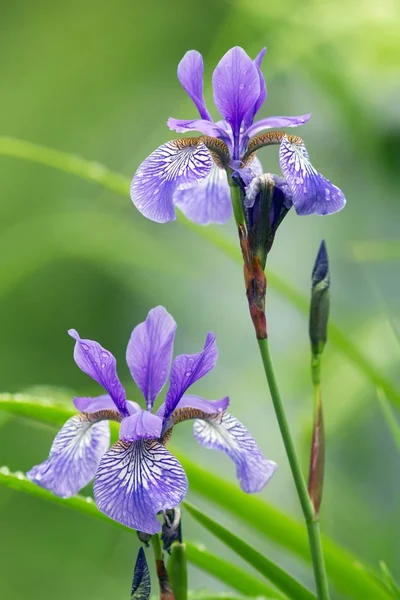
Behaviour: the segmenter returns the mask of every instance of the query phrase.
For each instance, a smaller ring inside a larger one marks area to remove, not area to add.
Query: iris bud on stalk
[[[135,567],[132,585],[131,594],[131,600],[147,600],[150,596],[151,589],[149,569],[147,563],[144,550],[140,547],[138,554]]]
[[[317,256],[312,275],[312,291],[310,311],[309,330],[313,360],[319,361],[327,339],[327,330],[329,311],[329,295],[330,279],[328,257],[325,242],[322,240]],[[320,376],[316,372],[313,377]]]
[[[320,379],[321,357],[327,338],[327,330],[329,311],[329,293],[330,279],[328,257],[325,242],[322,240],[317,256],[312,275],[312,288],[309,327],[312,355],[312,378],[314,389],[314,420],[310,464],[310,468],[308,489],[316,517],[318,516],[322,499],[325,451],[324,426],[322,404],[322,396]]]

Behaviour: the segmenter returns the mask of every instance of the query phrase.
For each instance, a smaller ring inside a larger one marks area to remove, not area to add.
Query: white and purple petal
[[[188,388],[205,375],[215,366],[218,356],[218,349],[216,344],[215,335],[208,332],[205,343],[204,348],[199,354],[183,354],[176,357],[173,363],[171,371],[169,389],[166,396],[165,407],[165,418],[169,417]]]
[[[142,440],[131,443],[127,443],[120,441],[113,445],[103,458],[96,474],[94,485],[94,494],[97,506],[101,511],[111,518],[129,527],[152,535],[161,531],[161,526],[156,516],[159,511],[173,508],[180,504],[186,495],[188,486],[187,478],[181,464],[165,447],[155,440]]]
[[[272,476],[276,468],[276,464],[264,458],[258,446],[246,428],[236,418],[225,412],[220,415],[202,420],[196,420],[194,426],[194,434],[199,443],[208,448],[223,451],[236,463],[236,474],[242,489],[247,493],[255,493],[261,491]]]
[[[250,138],[254,136],[262,131],[275,128],[279,128],[283,127],[287,128],[300,126],[308,122],[311,117],[311,113],[307,114],[294,117],[278,116],[268,117],[264,119],[257,121],[246,130],[245,135]]]
[[[59,432],[53,442],[48,459],[33,468],[27,473],[27,477],[36,484],[51,491],[56,495],[66,499],[73,496],[93,479],[101,459],[109,447],[110,440],[109,423],[104,420],[97,421],[95,415],[91,418],[86,415],[78,414],[68,420]]]
[[[226,171],[214,164],[208,177],[194,186],[183,190],[177,190],[174,195],[174,203],[184,214],[190,220],[198,224],[204,225],[212,223],[224,224],[231,217],[232,213],[232,207],[229,186]]]
[[[346,200],[342,191],[328,180],[313,167],[304,144],[299,144],[291,143],[285,135],[280,146],[279,159],[282,172],[291,192],[293,204],[298,215],[307,215],[311,214],[326,215],[340,211],[346,205]]]
[[[160,417],[146,410],[141,410],[123,419],[121,423],[119,435],[120,439],[126,442],[131,442],[143,439],[156,439],[160,437],[162,429],[163,421]]]
[[[239,136],[242,123],[245,117],[256,104],[260,94],[260,80],[258,70],[254,63],[242,48],[238,47],[234,47],[225,54],[218,64],[213,74],[213,86],[214,102],[220,113],[231,126],[235,137]]]
[[[129,415],[126,403],[126,393],[118,377],[116,369],[116,359],[109,351],[105,349],[98,343],[94,341],[86,339],[81,339],[77,331],[73,329],[67,331],[71,337],[76,340],[74,351],[74,360],[80,369],[100,384],[108,393],[115,405],[122,415]]]
[[[176,322],[163,306],[159,306],[149,311],[145,321],[136,326],[132,333],[127,347],[126,360],[132,376],[135,382],[142,392],[146,400],[148,410],[152,408],[154,401],[164,386],[168,376],[172,360],[173,348],[176,329]]]
[[[210,121],[212,120],[205,103],[203,92],[203,78],[204,68],[202,55],[197,50],[189,50],[184,56],[180,62],[177,70],[178,78],[182,86],[197,108],[202,119]]]
[[[176,216],[173,201],[173,195],[177,188],[189,187],[208,176],[213,164],[211,154],[204,144],[198,142],[193,143],[188,139],[171,141],[159,147],[146,159],[140,165],[133,178],[130,191],[132,200],[139,211],[146,217],[154,221],[162,223],[175,220]]]

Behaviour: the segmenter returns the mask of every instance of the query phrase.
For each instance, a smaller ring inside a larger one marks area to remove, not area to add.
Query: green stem
[[[306,483],[302,473],[292,438],[275,376],[269,347],[268,338],[258,340],[259,347],[266,376],[280,430],[290,466],[307,527],[318,597],[321,600],[329,600],[330,597],[326,572],[323,555],[320,530],[318,520],[315,516],[313,507],[308,492]]]
[[[167,567],[172,590],[176,600],[187,600],[188,594],[188,578],[187,567],[186,548],[185,544],[176,542],[172,545],[171,554]]]
[[[154,557],[156,561],[163,560],[163,555],[161,547],[160,539],[158,534],[156,534],[151,536],[151,544],[153,549]]]
[[[229,180],[231,198],[234,215],[235,220],[238,226],[245,227],[245,218],[242,203],[241,195],[239,186],[236,184],[228,174],[228,182]]]

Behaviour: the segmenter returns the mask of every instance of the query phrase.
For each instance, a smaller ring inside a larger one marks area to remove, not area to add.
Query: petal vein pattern
[[[161,530],[161,526],[155,515],[161,510],[173,508],[180,504],[187,492],[188,482],[184,471],[178,460],[163,446],[157,440],[140,440],[130,444],[120,441],[113,445],[103,458],[96,474],[94,486],[94,495],[98,508],[109,517],[130,527],[151,534],[155,534]]]
[[[335,213],[342,209],[346,205],[346,200],[342,191],[327,179],[314,168],[310,161],[308,153],[304,144],[291,144],[285,135],[280,146],[279,157],[282,172],[288,184],[293,197],[293,201],[297,214],[302,215],[307,215],[311,214],[324,215]]]
[[[42,463],[32,468],[27,474],[28,478],[40,486],[51,491],[58,496],[65,498],[71,497],[91,481],[94,475],[102,457],[109,447],[110,437],[109,425],[107,421],[95,421],[96,417],[91,415],[78,414],[69,419],[62,428],[55,438],[50,451],[49,458]]]
[[[273,474],[277,465],[272,461],[265,459],[255,441],[240,421],[228,413],[224,414],[202,420],[196,420],[194,426],[194,435],[201,444],[208,448],[223,451],[235,462],[236,466],[237,477],[243,490],[248,493],[255,493],[261,491]]]
[[[151,154],[139,167],[133,179],[131,186],[131,198],[138,210],[145,216],[157,222],[166,222],[176,219],[173,200],[174,191],[178,188],[184,189],[205,178],[210,173],[213,163],[211,155],[205,145],[187,138],[182,140],[175,140],[162,145]]]

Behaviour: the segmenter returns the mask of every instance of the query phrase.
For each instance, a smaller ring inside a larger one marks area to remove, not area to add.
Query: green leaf
[[[265,596],[281,600],[285,597],[278,592],[270,588],[265,584],[234,565],[216,555],[210,553],[202,546],[186,543],[188,560],[201,569],[206,571],[227,584],[239,592],[248,594],[250,592],[255,596]]]
[[[310,562],[309,546],[305,527],[301,524],[255,496],[245,494],[238,487],[227,482],[196,465],[170,447],[182,464],[189,478],[191,491],[203,496],[209,501],[220,506],[251,527],[258,533],[275,542],[304,560]],[[323,543],[328,575],[338,588],[343,590],[352,598],[374,598],[374,600],[385,600],[389,596],[377,584],[373,576],[367,572],[369,568],[351,554],[325,536],[323,536]],[[41,400],[30,396],[0,394],[0,407],[12,414],[54,425],[60,426],[75,412],[71,408],[55,403],[54,408],[50,399]],[[118,436],[118,425],[110,422],[113,439]],[[64,500],[56,499],[62,504]],[[32,486],[37,490],[42,489]]]
[[[400,424],[397,422],[396,417],[387,399],[385,394],[382,389],[377,388],[377,394],[380,405],[382,409],[383,415],[386,421],[388,427],[393,439],[399,450],[400,450]]]
[[[129,193],[130,179],[121,174],[113,172],[103,165],[94,161],[89,161],[80,157],[14,138],[4,136],[0,136],[0,155],[9,156],[42,164],[96,183],[129,199]],[[381,387],[389,399],[400,406],[400,391],[381,371],[332,321],[329,328],[329,337],[330,343],[346,356],[376,387]],[[241,258],[238,246],[228,239],[216,228],[199,226],[186,219],[179,211],[177,220],[217,247],[229,257],[241,263]],[[299,292],[278,276],[268,271],[268,282],[270,286],[304,314],[308,316],[309,304],[309,299]]]
[[[282,592],[292,598],[299,600],[315,600],[317,597],[282,569],[227,529],[206,515],[189,502],[185,501],[184,506],[189,513],[202,525],[251,565]]]
[[[251,590],[256,595],[269,596],[273,599],[279,600],[283,597],[277,594],[261,581],[235,566],[215,556],[202,547],[186,542],[187,559],[200,568],[219,579],[234,589],[240,592],[247,592]],[[77,495],[68,499],[60,498],[33,483],[21,472],[11,473],[7,467],[0,467],[0,484],[11,489],[24,492],[44,500],[66,507],[107,522],[117,527],[122,528],[131,533],[136,532],[115,521],[111,520],[97,509],[93,498]]]
[[[387,589],[391,591],[396,599],[400,599],[400,588],[393,576],[389,568],[385,562],[381,560],[380,565],[382,576],[383,581],[387,588]]]
[[[295,554],[307,562],[311,561],[307,535],[305,526],[255,496],[245,494],[236,486],[227,482],[187,460],[185,456],[173,449],[172,451],[182,464],[188,476],[190,484],[190,490],[204,497],[209,501],[222,507],[225,512],[231,512],[234,517],[252,527],[255,531]],[[323,550],[329,577],[338,589],[343,590],[348,596],[357,600],[361,598],[372,598],[376,600],[383,600],[388,598],[387,594],[381,589],[367,572],[361,561],[327,537],[323,535]]]

